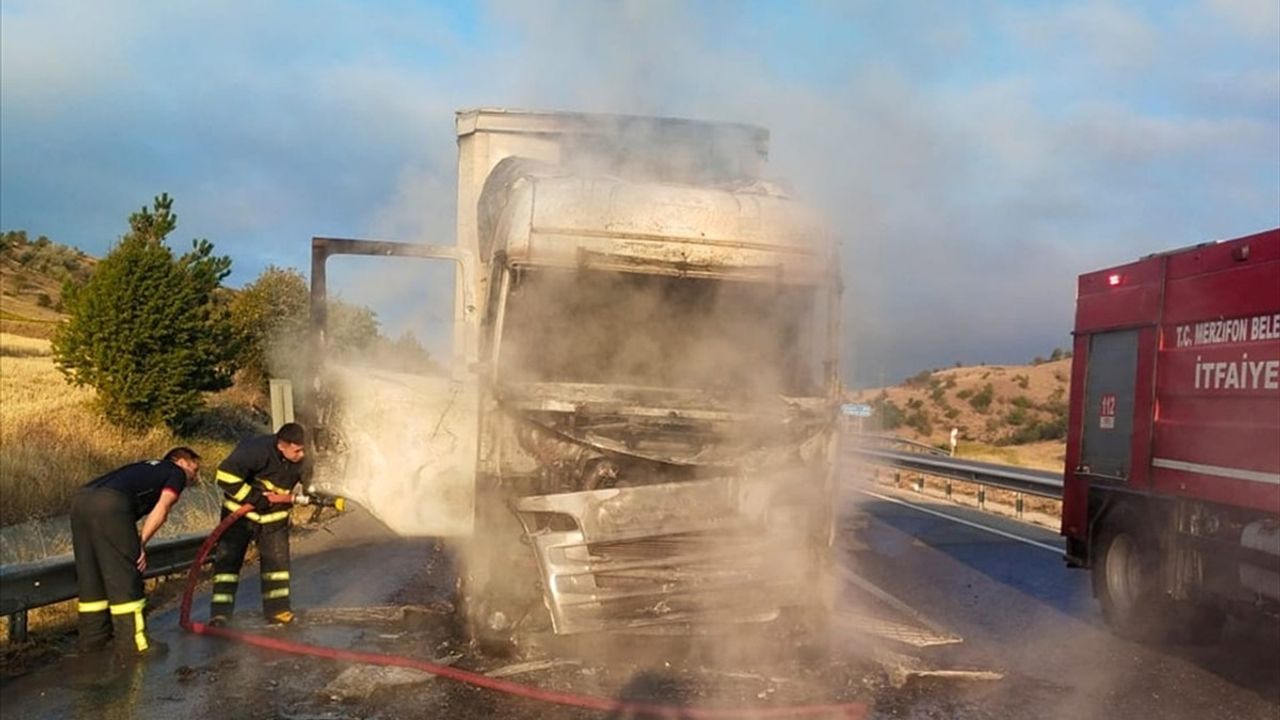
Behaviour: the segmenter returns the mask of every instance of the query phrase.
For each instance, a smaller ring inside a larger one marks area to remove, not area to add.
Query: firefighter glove
[[[272,507],[272,503],[264,493],[256,493],[250,500],[250,502],[257,513],[261,514],[269,512]]]

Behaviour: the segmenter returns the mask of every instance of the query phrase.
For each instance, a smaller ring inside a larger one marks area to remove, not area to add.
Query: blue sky
[[[105,3],[7,0],[0,8],[0,226],[48,236],[101,255],[124,230],[126,215],[163,190],[175,196],[180,220],[175,246],[205,236],[236,261],[231,285],[246,283],[268,264],[307,268],[309,236],[323,234],[450,242],[454,218],[453,110],[482,105],[672,115],[757,123],[772,129],[771,172],[823,210],[843,244],[847,298],[846,375],[863,384],[955,362],[1018,362],[1068,343],[1075,275],[1161,249],[1280,226],[1280,5],[1273,0],[1174,2],[639,2],[342,3]],[[384,282],[348,290],[352,298],[382,304],[412,286]]]

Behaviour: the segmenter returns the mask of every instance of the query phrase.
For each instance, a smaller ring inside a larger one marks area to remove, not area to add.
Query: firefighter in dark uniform
[[[161,459],[130,464],[95,479],[79,490],[73,498],[70,517],[79,597],[78,609],[79,647],[82,652],[93,652],[106,648],[115,636],[117,652],[126,655],[138,655],[163,648],[147,640],[143,611],[145,607],[143,572],[146,568],[145,546],[166,521],[171,509],[187,486],[195,484],[199,471],[200,456],[188,447],[176,447]],[[136,521],[146,516],[140,535]]]
[[[228,624],[233,614],[240,571],[249,542],[256,542],[260,557],[260,583],[264,614],[269,624],[286,625],[293,621],[289,595],[290,581],[289,518],[291,505],[269,501],[267,494],[288,494],[301,478],[302,462],[305,455],[305,430],[296,423],[286,423],[275,433],[250,437],[240,442],[218,468],[216,478],[225,498],[222,514],[224,518],[246,503],[254,508],[228,528],[219,540],[214,563],[214,580],[210,611],[210,625]]]

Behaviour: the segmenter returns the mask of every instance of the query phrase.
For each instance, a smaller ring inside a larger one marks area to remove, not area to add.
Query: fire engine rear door
[[[1133,426],[1134,396],[1137,365],[1138,330],[1127,330],[1099,333],[1091,335],[1086,378],[1086,394],[1081,462],[1095,477],[1107,477],[1123,480],[1130,475],[1130,444]]]

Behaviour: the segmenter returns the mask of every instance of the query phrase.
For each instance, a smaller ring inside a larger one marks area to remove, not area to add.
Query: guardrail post
[[[286,379],[270,378],[269,384],[273,432],[278,431],[281,426],[290,422],[294,422],[293,391],[291,381]]]
[[[947,478],[945,482],[945,495],[948,500],[952,500],[952,482],[950,478]]]
[[[901,473],[895,470],[894,477],[894,486],[901,488]]]
[[[914,484],[914,488],[917,493],[923,493],[924,487],[924,475],[917,475]]]
[[[1015,494],[1015,504],[1016,516],[1020,519],[1023,515],[1023,509],[1024,505],[1023,500],[1023,494],[1020,492]]]
[[[9,643],[28,641],[28,619],[26,610],[23,610],[8,616]]]
[[[986,489],[986,485],[979,485],[977,497],[977,501],[979,509],[985,509]]]

